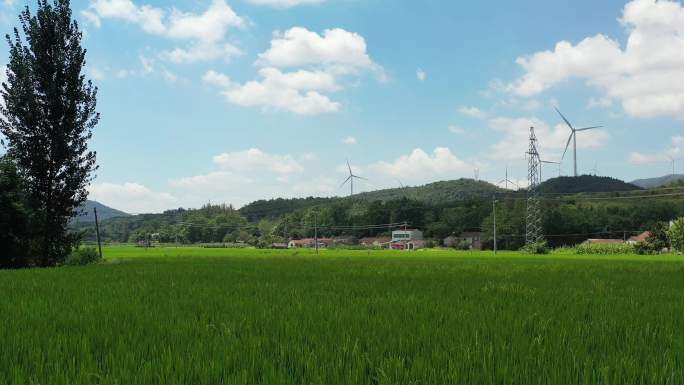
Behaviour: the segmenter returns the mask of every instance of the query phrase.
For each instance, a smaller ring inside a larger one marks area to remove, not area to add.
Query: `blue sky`
[[[559,161],[569,133],[552,107],[557,106],[577,126],[602,124],[607,128],[578,134],[578,171],[627,179],[664,175],[671,171],[670,159],[684,156],[684,8],[678,1],[477,1],[281,0],[84,0],[71,3],[85,34],[84,44],[88,49],[88,74],[100,88],[98,107],[103,116],[92,141],[100,166],[90,197],[129,212],[154,212],[176,207],[195,207],[210,201],[241,205],[260,198],[348,194],[348,188],[338,187],[345,178],[345,161],[348,157],[356,171],[370,180],[356,185],[358,191],[468,177],[478,168],[480,178],[494,182],[501,180],[508,166],[510,178],[524,183],[526,172],[524,154],[529,125],[536,126],[544,159]],[[14,0],[2,4],[1,25],[9,31],[23,2]],[[568,153],[560,170],[565,175],[572,172],[572,155]],[[558,168],[549,168],[544,176],[558,176]]]

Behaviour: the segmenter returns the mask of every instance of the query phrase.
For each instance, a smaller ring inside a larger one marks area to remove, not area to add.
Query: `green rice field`
[[[684,256],[580,256],[568,253],[534,257],[510,253],[497,254],[444,251],[395,252],[391,251],[323,251],[317,256],[309,250],[282,250],[106,247],[104,263],[85,267],[0,271],[0,384],[131,384],[607,384],[684,384]]]

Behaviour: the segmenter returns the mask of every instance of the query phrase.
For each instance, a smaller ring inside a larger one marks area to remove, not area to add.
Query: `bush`
[[[80,248],[72,251],[68,256],[65,262],[66,265],[71,266],[82,266],[98,262],[100,261],[100,256],[97,250],[93,248]]]
[[[458,250],[471,250],[471,243],[465,240],[462,240],[461,242],[455,243],[453,247]]]
[[[547,242],[546,241],[542,241],[542,242],[531,243],[526,245],[522,247],[520,251],[524,253],[531,254],[548,254],[550,251],[550,249]]]
[[[576,254],[582,254],[589,255],[587,254],[602,255],[629,254],[634,253],[635,249],[633,245],[627,244],[580,244],[575,247]]]
[[[676,251],[680,252],[684,252],[684,216],[674,221],[667,233],[672,246]]]

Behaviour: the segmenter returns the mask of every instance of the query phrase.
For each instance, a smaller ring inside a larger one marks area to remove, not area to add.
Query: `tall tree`
[[[13,268],[24,267],[29,264],[27,252],[29,241],[28,226],[30,215],[26,206],[26,199],[23,188],[23,182],[17,171],[15,162],[7,156],[1,156],[0,161],[0,268]]]
[[[21,175],[25,180],[29,201],[37,220],[32,224],[37,264],[43,266],[55,265],[64,259],[77,240],[67,230],[69,219],[77,213],[77,207],[87,199],[87,185],[92,179],[92,173],[97,169],[95,152],[88,150],[87,144],[99,119],[99,114],[95,111],[97,88],[82,74],[85,64],[86,51],[81,45],[82,34],[72,16],[69,0],[54,0],[51,4],[46,0],[38,0],[36,15],[32,15],[28,6],[20,13],[21,32],[15,27],[13,37],[6,35],[10,50],[6,74],[7,80],[0,91],[5,105],[1,107],[0,132],[6,136],[8,153],[15,159]]]

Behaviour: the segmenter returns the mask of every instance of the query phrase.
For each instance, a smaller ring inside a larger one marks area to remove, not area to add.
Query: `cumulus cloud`
[[[161,54],[163,58],[177,62],[189,62],[213,60],[219,58],[229,59],[241,53],[237,47],[225,41],[227,32],[230,28],[243,27],[246,23],[244,19],[236,14],[230,6],[223,0],[213,0],[209,7],[201,14],[183,12],[175,8],[164,9],[148,5],[137,5],[131,0],[92,0],[88,9],[82,11],[83,17],[97,27],[101,27],[102,19],[115,19],[138,25],[144,32],[174,40],[191,42],[189,46],[166,51]]]
[[[452,125],[451,124],[448,128],[449,132],[453,133],[454,134],[461,135],[466,133],[465,129],[462,128],[458,126]]]
[[[365,40],[360,35],[340,29],[327,30],[321,35],[299,27],[294,27],[284,33],[275,35],[268,50],[260,54],[257,63],[261,67],[258,72],[261,79],[248,81],[242,84],[235,82],[225,75],[212,70],[207,72],[204,77],[205,82],[221,88],[221,92],[228,102],[238,105],[260,107],[264,110],[276,110],[287,111],[301,115],[315,115],[340,111],[341,104],[331,99],[329,93],[343,89],[337,79],[347,76],[357,75],[363,70],[377,71],[380,67],[371,60],[366,51]]]
[[[662,151],[655,153],[646,153],[634,152],[630,153],[628,158],[631,164],[645,164],[663,162],[684,158],[684,136],[676,136],[671,139],[670,145]]]
[[[343,139],[343,143],[349,145],[355,145],[357,144],[357,140],[355,137],[349,136]]]
[[[324,30],[322,35],[302,27],[294,27],[282,33],[276,33],[271,41],[269,49],[259,55],[258,64],[265,66],[282,67],[325,66],[340,72],[350,72],[362,69],[374,69],[378,67],[371,59],[367,52],[367,46],[365,40],[361,35],[338,28]]]
[[[425,80],[427,75],[425,71],[419,68],[416,72],[416,76],[418,80],[423,81]]]
[[[249,81],[243,84],[234,83],[228,76],[214,71],[207,72],[203,78],[206,83],[222,88],[222,94],[231,103],[243,106],[258,106],[265,110],[282,110],[302,115],[315,115],[325,113],[335,112],[339,110],[340,104],[331,100],[328,96],[322,94],[321,91],[335,91],[338,87],[333,76],[325,72],[300,70],[296,72],[284,73],[275,68],[262,68],[259,72],[262,78],[258,80]]]
[[[507,91],[523,96],[535,95],[569,79],[581,79],[604,92],[606,97],[620,100],[626,113],[634,117],[672,116],[684,120],[684,33],[684,8],[678,1],[664,0],[633,0],[625,5],[620,23],[629,35],[624,47],[616,40],[601,34],[586,38],[575,45],[566,41],[558,42],[554,49],[518,58],[517,63],[526,71],[522,77],[504,86]]]
[[[224,170],[229,170],[237,172],[254,171],[267,171],[279,174],[285,174],[300,173],[304,170],[300,163],[295,160],[291,155],[275,155],[266,153],[256,148],[252,148],[245,151],[226,153],[219,154],[213,157],[213,163]]]
[[[491,147],[491,157],[495,159],[506,160],[522,159],[528,150],[530,127],[534,127],[538,142],[538,149],[543,160],[559,161],[567,142],[570,132],[569,128],[562,124],[551,127],[545,122],[535,117],[512,118],[504,117],[496,117],[488,121],[490,128],[503,134],[503,138]],[[599,129],[577,132],[577,143],[578,149],[589,149],[601,147],[608,138],[607,132]],[[566,159],[572,154],[568,153]]]
[[[458,110],[460,113],[466,116],[476,119],[486,119],[488,116],[488,114],[482,111],[478,108],[477,107],[461,106]]]
[[[444,177],[452,179],[465,175],[469,175],[476,166],[460,159],[447,148],[441,147],[436,147],[431,154],[419,148],[415,149],[408,155],[403,155],[392,161],[381,161],[371,164],[367,167],[368,171],[385,177],[398,178],[415,182],[420,182],[433,181]]]
[[[122,184],[104,183],[94,184],[89,187],[89,198],[129,213],[153,213],[160,212],[178,205],[178,199],[169,193],[165,192],[155,192],[141,184],[128,182]]]
[[[249,2],[256,5],[260,5],[269,6],[277,8],[289,8],[301,5],[318,4],[322,3],[326,0],[249,0]]]

